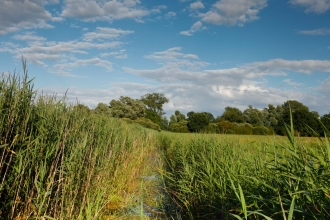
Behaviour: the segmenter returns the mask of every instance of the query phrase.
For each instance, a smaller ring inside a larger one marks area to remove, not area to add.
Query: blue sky
[[[107,103],[122,96],[138,98],[147,93],[158,92],[169,98],[170,102],[163,107],[169,116],[176,110],[186,113],[190,111],[207,111],[220,116],[226,106],[236,107],[244,111],[249,105],[262,109],[269,104],[282,104],[289,99],[297,100],[323,115],[330,111],[330,14],[330,0],[155,0],[149,1],[133,0],[0,0],[0,72],[21,72],[21,57],[26,58],[30,77],[34,79],[35,89],[47,94],[57,94],[61,96],[67,91],[68,102],[76,100],[93,108],[100,102]]]

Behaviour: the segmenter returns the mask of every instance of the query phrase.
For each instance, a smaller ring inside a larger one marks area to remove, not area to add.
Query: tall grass
[[[330,219],[330,177],[329,144],[327,139],[315,140],[311,143],[293,137],[293,124],[287,127],[289,142],[274,137],[273,141],[262,142],[253,138],[249,141],[242,141],[240,136],[222,136],[198,135],[183,139],[171,134],[163,134],[162,141],[164,159],[167,163],[166,170],[162,173],[167,191],[176,207],[180,210],[183,219],[293,219]]]
[[[23,62],[23,74],[2,74],[0,81],[0,219],[26,219],[30,218],[57,219],[96,219],[103,215],[111,202],[118,199],[125,207],[134,196],[134,191],[139,188],[139,177],[145,161],[143,152],[151,145],[155,145],[153,132],[147,132],[140,127],[127,124],[103,115],[98,115],[83,108],[67,104],[64,99],[59,99],[54,96],[44,96],[36,93],[33,89],[32,80],[28,79],[25,63]]]

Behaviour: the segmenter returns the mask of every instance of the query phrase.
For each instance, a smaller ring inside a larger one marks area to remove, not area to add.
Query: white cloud
[[[124,59],[128,58],[128,55],[126,54],[126,50],[124,49],[120,50],[115,52],[103,53],[100,54],[101,57],[105,57],[112,56],[117,59]]]
[[[165,20],[166,19],[169,19],[175,17],[176,17],[176,13],[174,12],[168,12],[168,13],[164,15]]]
[[[282,81],[286,83],[289,85],[294,87],[298,87],[303,85],[303,83],[294,82],[290,79],[286,79]]]
[[[190,29],[190,30],[185,31],[181,31],[180,34],[183,35],[188,36],[192,36],[193,34],[194,33],[200,30],[203,30],[204,29],[203,26],[202,22],[198,21],[195,23],[194,23]]]
[[[195,2],[190,4],[190,8],[194,10],[201,9],[205,8],[204,7],[203,3],[199,1]]]
[[[1,0],[0,15],[0,35],[4,35],[10,32],[14,32],[22,29],[35,28],[51,28],[54,27],[45,22],[50,21],[53,19],[51,13],[44,9],[44,5],[48,2],[41,0],[35,1],[37,0]]]
[[[150,11],[146,9],[139,7],[140,0],[105,0],[107,1],[101,0],[90,1],[88,0],[64,0],[64,7],[62,13],[62,17],[70,17],[82,19],[87,21],[104,20],[123,19],[127,18],[136,19],[149,15]]]
[[[316,13],[318,14],[323,13],[330,9],[330,0],[290,0],[290,2],[291,4],[299,6],[305,8],[305,12],[307,13],[311,12]]]
[[[319,28],[321,29],[307,30],[300,30],[299,32],[300,34],[309,35],[329,35],[330,33],[330,29],[328,28]]]
[[[92,65],[105,68],[109,72],[113,70],[112,65],[112,63],[106,60],[102,60],[98,58],[93,58],[91,59],[82,59],[76,60],[73,62],[59,64],[55,64],[53,67],[58,70],[62,71],[70,69],[75,68],[82,66]]]
[[[205,110],[205,106],[213,112],[220,107],[232,106],[244,109],[250,104],[260,108],[267,107],[268,104],[281,104],[289,99],[294,99],[300,101],[309,106],[314,107],[318,107],[312,100],[319,99],[315,91],[307,91],[300,92],[296,90],[296,87],[303,85],[290,79],[284,79],[284,82],[291,85],[290,89],[278,88],[273,88],[268,85],[267,80],[271,77],[281,77],[286,76],[293,72],[308,74],[321,72],[330,73],[330,60],[289,60],[277,59],[260,62],[249,63],[238,67],[223,69],[208,69],[208,63],[199,60],[197,56],[182,53],[180,47],[175,47],[167,50],[153,53],[145,57],[156,61],[161,67],[153,69],[144,69],[140,70],[127,67],[123,68],[126,72],[147,78],[162,84],[157,89],[161,88],[168,96],[171,102],[167,109],[173,111],[180,108],[180,106],[184,106],[185,111],[201,111]],[[327,92],[330,94],[329,85],[325,83],[318,89],[324,93]]]
[[[207,13],[200,13],[199,15],[204,22],[211,23],[219,25],[242,25],[247,22],[250,22],[258,19],[259,17],[257,16],[260,10],[267,6],[267,0],[218,0]]]
[[[36,36],[34,32],[27,32],[24,34],[15,35],[14,34],[13,39],[17,40],[28,41],[42,41],[46,40],[46,38],[38,36]]]
[[[113,28],[101,27],[97,27],[96,30],[97,31],[85,33],[83,36],[83,39],[87,41],[92,41],[96,39],[107,39],[107,40],[111,39],[115,39],[120,37],[126,35],[134,33],[134,31],[117,29]]]

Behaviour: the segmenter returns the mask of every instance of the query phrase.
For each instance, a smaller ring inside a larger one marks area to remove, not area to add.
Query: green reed
[[[330,176],[329,145],[327,138],[309,143],[293,136],[293,124],[287,127],[289,142],[275,137],[268,137],[274,141],[259,141],[257,137],[212,135],[196,135],[184,138],[178,136],[179,134],[165,134],[161,137],[164,160],[168,162],[162,173],[166,190],[173,202],[173,207],[180,210],[184,218],[193,219],[330,219]],[[249,142],[240,140],[244,138],[250,138]]]
[[[31,218],[56,219],[96,219],[103,215],[106,205],[113,196],[121,193],[119,188],[132,181],[121,177],[128,170],[122,165],[128,163],[129,158],[133,160],[140,159],[141,149],[149,145],[150,134],[140,127],[127,124],[104,115],[98,115],[93,112],[77,106],[67,104],[64,99],[59,99],[54,96],[45,96],[34,91],[32,81],[28,79],[25,62],[23,62],[23,74],[3,74],[0,79],[0,219],[26,219]],[[137,174],[127,173],[127,175],[137,178]],[[128,172],[140,172],[131,168]]]

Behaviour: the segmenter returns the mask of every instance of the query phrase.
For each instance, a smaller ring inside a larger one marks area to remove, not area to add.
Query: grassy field
[[[293,124],[287,128],[287,137],[201,134],[180,134],[163,131],[159,132],[96,113],[79,105],[70,105],[65,102],[65,97],[45,96],[34,91],[32,81],[28,80],[24,65],[24,76],[13,75],[1,75],[0,83],[0,219],[132,219],[165,218],[164,211],[170,219],[330,219],[330,146],[327,139],[293,137]]]
[[[330,174],[329,170],[330,152],[329,143],[324,139],[293,137],[289,128],[288,137],[264,136],[189,134],[184,134],[163,133],[162,140],[163,159],[167,162],[167,166],[162,174],[167,192],[173,201],[172,206],[179,210],[182,219],[330,219]]]

